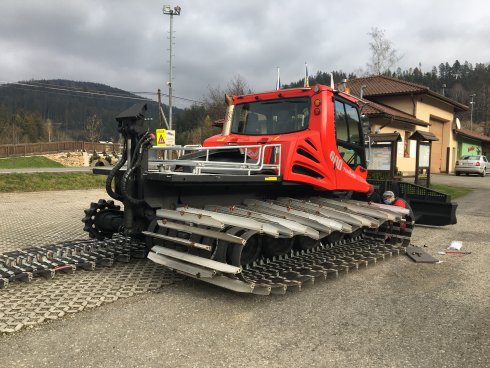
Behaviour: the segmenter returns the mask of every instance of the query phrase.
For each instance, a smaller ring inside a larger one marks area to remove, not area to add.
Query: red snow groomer
[[[372,262],[409,244],[413,220],[406,209],[361,201],[374,190],[367,180],[364,137],[357,99],[322,85],[311,87],[287,89],[241,96],[226,97],[228,107],[221,134],[209,138],[200,146],[151,146],[151,140],[144,126],[145,105],[133,107],[118,116],[119,129],[125,140],[124,155],[111,172],[98,167],[95,171],[107,175],[107,192],[125,205],[121,211],[112,201],[101,200],[86,211],[85,228],[92,237],[103,238],[116,233],[147,241],[150,259],[185,275],[236,291],[264,294],[285,292],[289,288],[296,288],[333,273]]]

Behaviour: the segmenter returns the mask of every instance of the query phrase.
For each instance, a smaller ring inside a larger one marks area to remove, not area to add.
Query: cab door
[[[357,105],[339,97],[335,97],[334,103],[335,115],[335,127],[337,148],[344,162],[354,171],[359,166],[366,169],[366,162],[364,140],[361,121],[359,111]]]

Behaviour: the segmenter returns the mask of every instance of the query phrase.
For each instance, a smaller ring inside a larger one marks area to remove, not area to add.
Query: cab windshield
[[[269,135],[289,133],[303,130],[307,128],[309,123],[310,109],[310,97],[299,97],[297,98],[292,98],[262,101],[240,104],[235,106],[231,127],[231,133],[251,135]]]

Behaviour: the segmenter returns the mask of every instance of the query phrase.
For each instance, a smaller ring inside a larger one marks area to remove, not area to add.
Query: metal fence
[[[88,152],[120,152],[121,146],[119,143],[100,143],[77,141],[65,141],[61,142],[37,143],[32,143],[12,145],[0,145],[0,157],[24,156],[42,154],[65,152],[87,151]]]

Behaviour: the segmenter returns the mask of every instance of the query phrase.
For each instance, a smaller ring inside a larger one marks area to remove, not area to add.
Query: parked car
[[[471,173],[478,174],[483,177],[490,172],[490,163],[486,157],[482,155],[464,155],[460,159],[456,161],[455,173],[458,177],[461,173],[465,173],[467,176]]]

